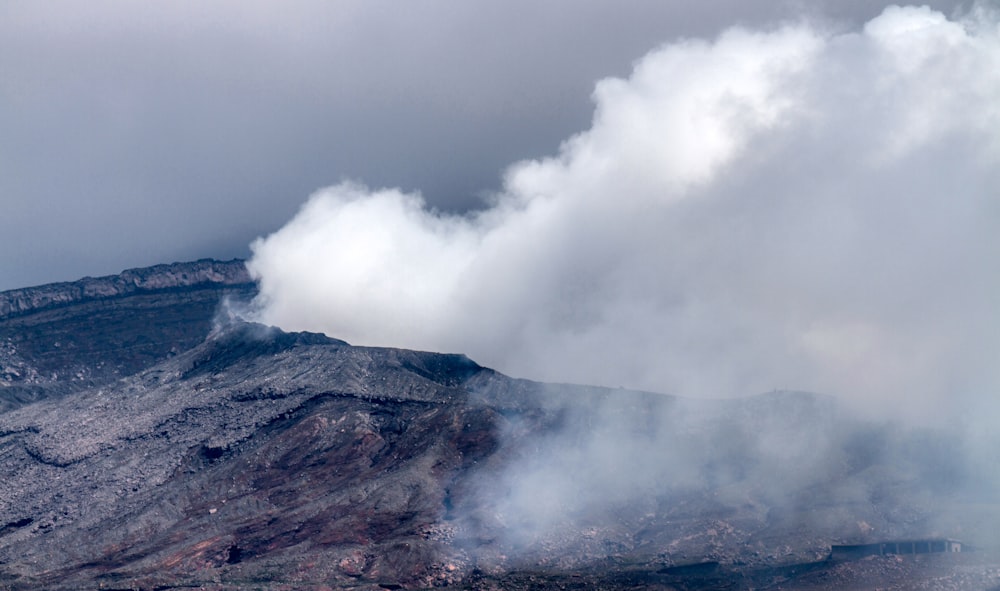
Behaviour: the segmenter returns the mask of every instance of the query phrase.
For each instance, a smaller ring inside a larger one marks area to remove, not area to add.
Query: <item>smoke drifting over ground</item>
[[[996,265],[1000,227],[1000,29],[998,14],[983,7],[958,21],[926,8],[890,8],[859,31],[840,34],[804,22],[769,31],[730,30],[714,40],[690,40],[664,46],[639,59],[629,79],[605,79],[596,84],[593,127],[565,141],[556,157],[515,163],[506,173],[503,188],[482,211],[460,217],[426,208],[422,196],[346,182],[318,191],[283,229],[254,243],[250,268],[260,282],[260,320],[292,330],[318,330],[353,343],[461,352],[514,376],[645,389],[689,396],[733,396],[786,387],[838,394],[873,409],[927,415],[946,403],[991,393],[1000,381],[995,361],[1000,343],[1000,278]]]

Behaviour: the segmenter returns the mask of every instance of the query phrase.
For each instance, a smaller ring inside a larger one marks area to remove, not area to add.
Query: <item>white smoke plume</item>
[[[993,393],[1000,384],[1000,267],[1000,17],[984,7],[954,20],[927,8],[891,7],[857,32],[834,32],[805,22],[767,31],[731,29],[714,40],[685,40],[661,46],[638,61],[629,79],[602,79],[594,92],[595,112],[591,128],[565,141],[555,157],[516,163],[505,173],[503,189],[480,211],[459,215],[430,210],[420,195],[348,182],[317,191],[284,228],[255,242],[249,268],[260,283],[260,320],[290,330],[319,330],[352,343],[460,352],[514,376],[635,388],[699,397],[735,396],[786,387],[834,394],[873,408],[930,415],[949,403]]]

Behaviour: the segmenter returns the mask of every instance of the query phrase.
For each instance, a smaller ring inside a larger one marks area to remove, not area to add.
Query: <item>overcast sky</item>
[[[0,289],[114,273],[124,268],[205,257],[246,257],[253,238],[275,231],[288,221],[314,190],[348,179],[422,194],[430,206],[451,211],[482,207],[482,195],[501,190],[503,170],[516,161],[555,154],[563,140],[591,126],[594,82],[607,76],[629,76],[633,63],[655,47],[685,37],[712,38],[734,24],[766,29],[804,14],[835,29],[853,29],[883,11],[882,0],[760,0],[580,2],[574,1],[400,2],[372,1],[215,2],[15,1],[0,2]],[[959,2],[934,0],[928,4],[950,15]]]

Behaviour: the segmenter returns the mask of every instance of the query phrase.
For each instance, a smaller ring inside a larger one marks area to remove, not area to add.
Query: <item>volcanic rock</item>
[[[257,291],[242,261],[201,260],[193,263],[179,263],[129,270],[118,275],[9,291],[0,293],[0,410],[16,407],[24,403],[100,385],[137,372],[201,342],[209,331],[222,303],[228,300],[248,301]]]
[[[534,382],[509,378],[460,355],[355,346],[317,333],[287,333],[220,313],[223,297],[246,301],[256,292],[239,263],[201,262],[130,271],[119,277],[0,294],[11,312],[0,321],[4,341],[0,457],[0,588],[13,589],[325,589],[506,588],[788,589],[919,588],[983,589],[1000,583],[1000,562],[986,544],[997,521],[994,489],[968,486],[975,474],[948,433],[862,421],[843,411],[831,397],[780,391],[737,400],[695,401],[644,392]],[[952,556],[877,557],[853,562],[828,561],[831,544],[930,535],[966,538],[982,552]]]

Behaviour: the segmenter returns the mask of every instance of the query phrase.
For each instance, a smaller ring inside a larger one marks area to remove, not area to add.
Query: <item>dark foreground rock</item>
[[[964,458],[958,443],[946,433],[866,423],[842,413],[831,398],[781,391],[740,400],[697,402],[649,393],[517,381],[480,366],[463,356],[355,346],[315,333],[290,334],[248,322],[213,323],[219,297],[252,294],[252,286],[236,280],[188,284],[60,304],[0,320],[25,367],[114,367],[77,381],[59,369],[44,385],[60,395],[43,396],[0,414],[0,589],[381,589],[443,587],[459,589],[987,589],[1000,584],[1000,561],[989,547],[997,524],[996,492]],[[873,557],[844,563],[827,560],[831,543],[928,536],[962,537],[980,552],[951,556]],[[58,355],[36,344],[55,340],[75,342],[79,353]],[[147,357],[134,354],[143,334],[155,345]],[[26,386],[10,381],[0,393]]]

